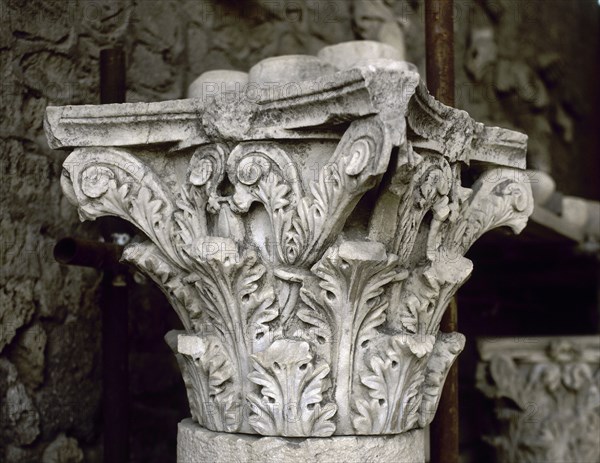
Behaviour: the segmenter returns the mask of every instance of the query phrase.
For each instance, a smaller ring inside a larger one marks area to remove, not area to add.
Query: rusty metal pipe
[[[427,86],[432,95],[441,102],[450,106],[454,106],[454,21],[453,0],[425,0],[426,66]],[[431,425],[431,463],[459,463],[459,421],[458,398],[458,367],[456,362],[450,370],[446,379],[436,415]],[[453,299],[446,311],[440,325],[440,331],[445,332],[452,332],[457,330],[457,310],[456,299]]]
[[[426,64],[426,74],[427,86],[432,95],[446,105],[454,106],[454,43],[453,14],[453,0],[425,0]]]
[[[129,461],[129,373],[128,357],[129,353],[128,332],[128,304],[129,290],[125,279],[120,275],[105,271],[102,286],[102,362],[103,372],[102,385],[103,389],[104,453],[104,463],[125,463]]]
[[[125,69],[125,55],[123,50],[119,48],[113,48],[109,49],[102,49],[100,52],[100,104],[121,103],[125,102],[126,92]]]
[[[430,430],[431,454],[431,463],[459,463],[459,415],[458,384],[458,366],[456,361],[449,371],[446,378],[438,406],[437,412],[435,417],[431,424]],[[440,330],[447,333],[457,331],[457,309],[456,298],[453,298],[446,311],[440,325]]]
[[[69,237],[60,240],[56,243],[53,253],[56,261],[65,265],[71,265],[95,268],[101,270],[109,270],[115,272],[124,271],[127,267],[119,262],[124,247],[115,244],[97,241],[86,240]]]
[[[112,463],[127,463],[129,456],[129,416],[128,349],[128,297],[127,278],[128,268],[119,261],[124,247],[110,243],[68,237],[58,241],[54,248],[54,259],[62,264],[95,268],[104,272],[101,289],[100,302],[102,317],[103,410],[104,424],[104,461]]]
[[[104,274],[102,318],[103,326],[102,334],[103,376],[102,382],[103,392],[104,450],[104,463],[126,463],[129,459],[129,433],[130,423],[129,406],[130,402],[129,391],[129,372],[128,359],[129,353],[128,324],[128,294],[127,279],[118,273],[109,271]],[[125,53],[120,47],[100,50],[100,104],[125,103],[126,92],[125,63]],[[111,217],[103,217],[99,227],[102,234],[107,241],[113,238],[115,232],[128,232],[132,229],[125,221]]]
[[[119,262],[124,247],[109,242],[116,232],[131,234],[132,227],[124,221],[116,218],[106,217],[99,221],[99,229],[106,242],[68,238],[62,239],[54,247],[54,257],[61,264],[90,267],[104,271],[101,295],[102,323],[102,353],[103,375],[102,379],[103,399],[102,403],[104,427],[104,463],[126,463],[129,459],[129,406],[128,347],[128,268]],[[125,76],[125,55],[122,49],[114,48],[101,50],[100,55],[100,100],[102,104],[124,102],[126,89]]]

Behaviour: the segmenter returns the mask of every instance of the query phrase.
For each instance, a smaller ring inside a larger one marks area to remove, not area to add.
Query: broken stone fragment
[[[53,442],[48,445],[44,451],[42,459],[42,463],[82,463],[84,456],[83,452],[79,447],[77,440],[73,438],[67,437],[64,433],[60,433]]]

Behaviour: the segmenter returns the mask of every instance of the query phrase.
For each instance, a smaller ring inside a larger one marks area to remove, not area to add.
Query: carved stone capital
[[[426,426],[433,418],[447,371],[464,345],[463,335],[439,333],[439,323],[449,300],[471,274],[472,264],[463,255],[477,238],[494,227],[507,226],[519,233],[532,211],[531,191],[524,174],[526,137],[516,132],[482,126],[462,111],[444,106],[429,95],[413,65],[373,54],[377,46],[342,46],[343,58],[330,46],[317,57],[284,57],[266,60],[253,67],[246,79],[236,73],[214,92],[204,92],[201,98],[152,103],[47,108],[46,130],[52,147],[74,149],[63,165],[62,189],[86,221],[105,215],[119,216],[135,224],[149,240],[127,246],[123,256],[156,282],[166,294],[186,329],[166,336],[180,363],[194,420],[208,430],[288,437],[397,434]],[[272,82],[282,84],[275,93]],[[475,180],[463,185],[462,177]],[[207,76],[193,88],[201,88]]]
[[[564,337],[521,338],[488,338],[479,341],[480,363],[478,367],[477,386],[488,397],[494,400],[495,431],[485,439],[495,447],[499,462],[533,461],[590,462],[600,460],[600,444],[598,440],[600,433],[600,338],[596,336],[570,336]]]

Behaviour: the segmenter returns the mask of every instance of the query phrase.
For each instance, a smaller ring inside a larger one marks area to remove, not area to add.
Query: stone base
[[[177,463],[293,463],[297,462],[308,463],[425,463],[424,436],[423,429],[392,436],[338,436],[326,438],[300,438],[260,437],[253,435],[214,432],[201,427],[189,417],[178,424]]]

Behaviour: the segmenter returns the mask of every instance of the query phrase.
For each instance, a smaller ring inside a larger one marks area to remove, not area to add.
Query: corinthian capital
[[[167,337],[180,362],[194,419],[207,430],[288,437],[397,434],[425,426],[433,419],[447,370],[465,345],[463,335],[439,333],[440,320],[448,302],[472,272],[472,263],[463,255],[480,235],[495,227],[507,226],[519,233],[532,211],[531,191],[524,174],[526,141],[525,135],[476,123],[467,113],[442,105],[429,95],[414,66],[396,59],[384,45],[362,41],[325,48],[317,57],[279,57],[260,62],[247,74],[221,72],[202,77],[194,86],[196,97],[174,101],[96,106],[49,107],[45,127],[52,147],[73,149],[65,163],[61,182],[65,193],[86,221],[105,215],[119,216],[135,224],[149,240],[127,246],[123,256],[156,282],[168,297],[186,329]]]
[[[494,402],[493,428],[485,439],[495,448],[498,462],[535,461],[591,462],[600,459],[600,446],[597,438],[600,433],[600,338],[596,336],[564,336],[560,337],[514,338],[492,338],[482,339],[478,342],[481,359],[477,374],[477,387]]]

